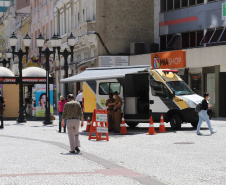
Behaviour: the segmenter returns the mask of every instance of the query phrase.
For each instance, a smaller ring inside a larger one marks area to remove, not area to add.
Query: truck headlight
[[[186,101],[186,103],[189,109],[190,108],[195,108],[196,106],[197,105],[193,102],[191,101]]]

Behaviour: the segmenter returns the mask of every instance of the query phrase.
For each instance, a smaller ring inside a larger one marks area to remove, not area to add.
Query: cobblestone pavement
[[[69,147],[68,136],[64,133],[58,133],[58,120],[55,120],[53,125],[44,126],[41,121],[31,121],[22,124],[18,124],[14,121],[5,121],[5,128],[0,130],[0,184],[65,184],[102,184],[130,184],[172,184],[179,185],[184,184],[221,185],[226,185],[226,124],[225,120],[212,120],[211,123],[214,129],[217,133],[210,136],[206,123],[203,123],[201,131],[203,135],[198,137],[195,132],[189,124],[182,125],[182,131],[172,131],[167,123],[166,126],[167,133],[159,133],[156,135],[146,135],[148,128],[148,124],[139,124],[137,129],[127,128],[130,135],[115,135],[111,132],[109,142],[105,141],[100,141],[88,140],[88,133],[84,132],[85,126],[80,130],[81,150],[81,154],[77,155],[68,153]],[[155,123],[155,128],[158,132],[159,123]]]

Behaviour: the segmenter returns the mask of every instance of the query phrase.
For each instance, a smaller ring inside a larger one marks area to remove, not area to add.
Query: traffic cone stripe
[[[87,125],[91,125],[91,122],[87,122]]]
[[[160,125],[164,125],[164,123],[160,123]]]
[[[124,124],[120,124],[121,127],[126,127],[126,125]]]
[[[147,134],[148,135],[153,135],[157,134],[155,131],[155,130],[152,117],[151,115],[150,119],[149,130]]]

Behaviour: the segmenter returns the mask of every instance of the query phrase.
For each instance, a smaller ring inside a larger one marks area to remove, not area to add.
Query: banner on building
[[[151,55],[151,64],[153,69],[163,69],[170,68],[168,69],[177,68],[185,68],[186,66],[186,55],[184,50],[178,50],[176,51],[169,51],[165,52],[153,53]]]
[[[47,100],[46,93],[46,85],[44,84],[36,84],[35,97],[36,95],[36,117],[45,117],[46,105]],[[50,99],[50,113],[53,114],[53,84],[50,84],[50,95],[49,93]]]
[[[129,64],[129,56],[99,56],[98,59],[98,67],[119,67],[128,66]]]
[[[222,20],[226,20],[226,3],[222,3]]]

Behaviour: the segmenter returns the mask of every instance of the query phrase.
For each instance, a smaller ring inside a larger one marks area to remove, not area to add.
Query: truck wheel
[[[192,122],[191,124],[195,130],[197,128],[198,122]]]
[[[181,119],[179,115],[177,114],[175,114],[171,117],[170,122],[171,128],[174,130],[180,130],[181,128]]]
[[[129,127],[134,128],[140,123],[133,122],[129,122],[127,123],[126,123]]]

